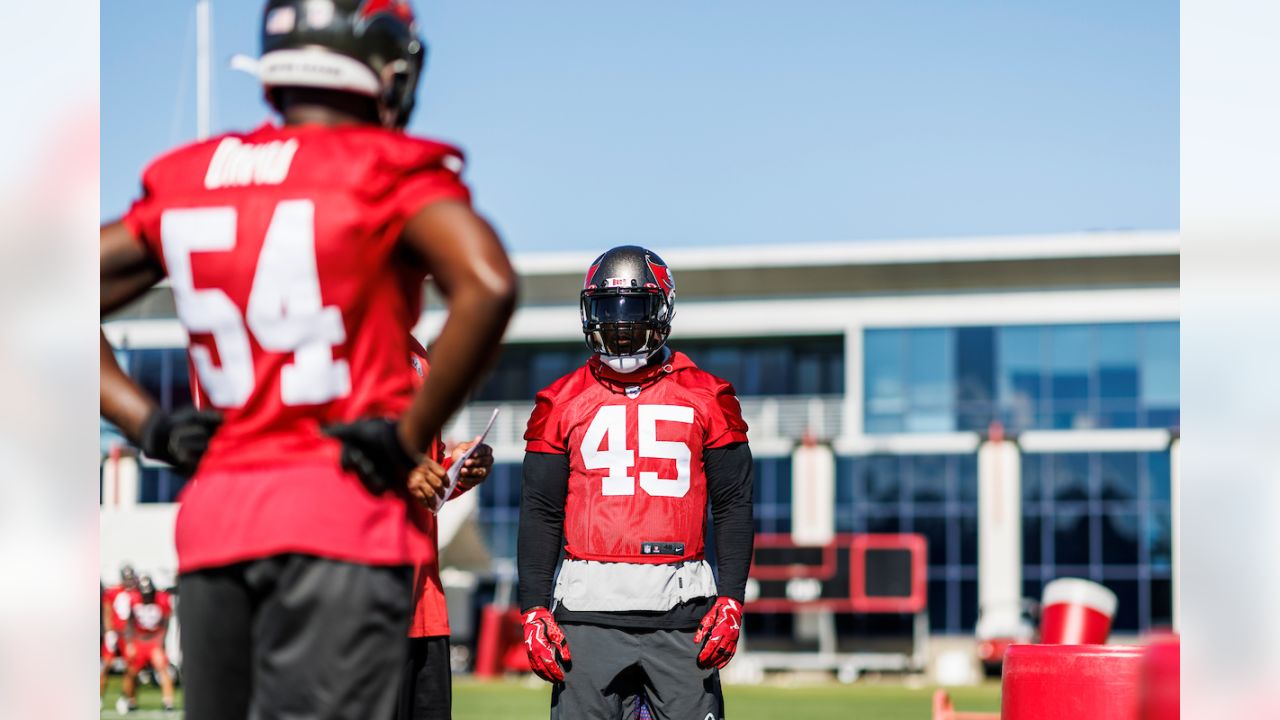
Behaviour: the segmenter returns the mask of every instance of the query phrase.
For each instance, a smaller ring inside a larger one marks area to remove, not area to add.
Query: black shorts
[[[431,637],[409,638],[408,643],[409,652],[404,665],[398,710],[396,716],[397,720],[451,720],[451,677],[449,636],[436,636]]]
[[[385,718],[393,715],[406,648],[404,639],[409,623],[412,598],[412,568],[408,566],[381,567],[348,563],[304,555],[283,555],[182,574],[179,579],[178,613],[181,625],[182,666],[187,720],[267,720],[285,717],[298,720],[322,720]]]

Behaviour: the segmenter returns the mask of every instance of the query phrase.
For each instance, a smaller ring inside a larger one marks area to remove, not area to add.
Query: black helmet
[[[120,576],[122,586],[131,589],[137,586],[138,582],[138,577],[133,567],[128,564],[121,565]]]
[[[596,259],[587,272],[580,298],[582,326],[587,346],[614,369],[623,372],[630,372],[642,366],[646,360],[661,349],[667,340],[675,310],[675,282],[671,270],[655,253],[639,246],[621,246],[609,250]]]
[[[138,580],[138,591],[144,602],[151,603],[155,601],[156,588],[152,579],[149,575],[143,573]]]
[[[413,12],[407,0],[268,0],[264,11],[261,40],[263,49],[257,72],[270,102],[279,109],[273,89],[284,87],[314,87],[354,93],[371,97],[376,101],[383,124],[389,127],[402,128],[407,124],[414,105],[416,89],[425,61],[426,48],[418,35]]]

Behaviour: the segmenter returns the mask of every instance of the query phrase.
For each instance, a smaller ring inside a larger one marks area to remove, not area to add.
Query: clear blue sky
[[[1174,0],[820,0],[782,1],[414,0],[431,55],[411,131],[459,143],[469,154],[468,176],[478,207],[496,222],[509,246],[518,251],[587,249],[634,241],[659,248],[1133,228],[1170,230],[1178,225],[1178,3]],[[193,0],[133,0],[102,5],[102,216],[118,217],[137,191],[139,172],[153,156],[195,136]],[[215,0],[215,131],[255,126],[269,116],[255,81],[225,67],[232,53],[256,54],[260,1]]]

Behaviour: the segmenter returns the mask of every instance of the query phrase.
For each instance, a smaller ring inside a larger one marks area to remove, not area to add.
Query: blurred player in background
[[[161,688],[163,707],[166,712],[175,710],[174,683],[164,645],[173,611],[170,593],[156,588],[150,575],[142,575],[138,581],[136,592],[131,594],[132,603],[129,624],[131,642],[130,655],[122,687],[123,695],[117,703],[117,712],[124,714],[137,708],[137,681],[139,672],[150,666]]]
[[[451,717],[451,674],[449,644],[450,631],[446,601],[440,577],[437,517],[429,511],[447,487],[446,472],[475,442],[458,443],[446,458],[443,440],[437,437],[420,465],[410,474],[409,494],[418,501],[417,512],[421,513],[430,540],[427,556],[415,566],[414,579],[413,613],[409,631],[408,650],[401,681],[401,691],[395,717],[399,720],[446,720]],[[457,488],[449,501],[486,480],[493,463],[492,447],[481,443],[460,471]],[[426,351],[416,340],[411,338],[413,378],[420,383],[430,370]]]
[[[458,149],[405,134],[425,56],[411,9],[404,0],[270,0],[264,9],[259,73],[268,100],[285,122],[182,147],[156,160],[144,173],[143,194],[123,220],[101,230],[101,312],[114,313],[167,275],[197,373],[204,409],[165,411],[121,370],[104,335],[101,341],[101,412],[147,454],[189,474],[176,529],[187,720],[389,717],[394,710],[411,610],[413,567],[427,553],[427,530],[409,510],[408,476],[492,359],[515,304],[516,278],[495,231],[471,207]],[[420,315],[421,286],[428,271],[449,301],[449,315],[435,344],[433,372],[417,392],[404,369],[410,328]]]
[[[104,631],[101,653],[100,686],[100,697],[105,694],[109,671],[117,658],[127,660],[129,620],[133,603],[133,595],[136,591],[138,580],[135,570],[131,565],[126,564],[121,567],[120,576],[120,584],[103,588],[101,609]]]
[[[602,254],[588,270],[581,296],[582,327],[593,355],[585,365],[539,392],[527,429],[518,544],[519,590],[526,648],[534,672],[555,685],[552,697],[552,718],[619,718],[635,709],[642,691],[655,718],[724,718],[718,671],[731,659],[738,641],[745,587],[753,544],[752,503],[753,464],[739,404],[731,384],[697,368],[688,357],[665,346],[674,313],[675,285],[671,271],[657,255],[641,247],[621,246]],[[704,558],[704,527],[709,504],[714,523],[719,582]],[[555,576],[563,540],[564,560]]]

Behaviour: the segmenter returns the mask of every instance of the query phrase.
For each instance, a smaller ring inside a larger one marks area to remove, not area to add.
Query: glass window
[[[1042,379],[1044,374],[1043,352],[1041,338],[1041,327],[1007,327],[998,329],[997,339],[997,387],[1002,420],[1009,429],[1016,430],[1038,427],[1043,393]]]
[[[1179,422],[1179,325],[1175,323],[1158,323],[1145,326],[1142,339],[1141,398],[1147,414],[1147,425],[1155,427],[1166,426],[1177,426]]]
[[[900,461],[897,456],[871,456],[860,465],[861,472],[857,479],[859,495],[871,503],[897,503],[901,500],[902,489]]]
[[[919,503],[940,503],[948,500],[948,478],[946,457],[923,455],[910,458],[907,463],[910,477],[910,495],[912,500]]]
[[[1044,495],[1043,489],[1045,473],[1043,471],[1046,455],[1023,453],[1021,467],[1022,473],[1021,482],[1022,498],[1024,505],[1034,506],[1038,504]]]
[[[1051,520],[1054,530],[1054,561],[1056,565],[1064,565],[1087,566],[1090,561],[1090,538],[1088,517],[1083,510],[1064,507],[1060,505]]]
[[[1052,416],[1052,427],[1056,429],[1088,428],[1094,425],[1090,409],[1090,388],[1092,364],[1092,348],[1090,327],[1082,326],[1056,326],[1049,329],[1050,363],[1050,385]]]
[[[1148,484],[1147,496],[1154,501],[1169,501],[1171,497],[1171,454],[1167,451],[1146,453],[1147,480]]]
[[[176,501],[179,494],[187,479],[166,467],[147,465],[142,465],[139,470],[139,492],[138,503],[171,503]]]
[[[1139,561],[1139,514],[1135,511],[1110,511],[1103,514],[1101,519],[1102,537],[1101,535],[1102,562],[1107,565],[1117,565],[1136,566]]]
[[[947,519],[940,515],[917,515],[912,520],[912,532],[924,535],[927,543],[928,565],[933,566],[945,566],[947,562]]]
[[[1053,498],[1058,501],[1082,501],[1090,499],[1090,455],[1078,453],[1051,454],[1048,468]]]
[[[955,457],[957,482],[957,495],[960,503],[976,504],[978,498],[977,485],[977,461],[976,454],[968,454]]]
[[[1153,567],[1167,570],[1171,567],[1172,547],[1172,534],[1170,510],[1167,504],[1154,504],[1147,510],[1146,525],[1143,541],[1146,545],[1146,552]]]
[[[926,407],[949,406],[952,401],[952,351],[951,334],[947,329],[912,329],[909,336],[909,363],[908,382],[910,402],[912,406]]]
[[[1150,583],[1150,617],[1149,628],[1169,628],[1172,624],[1172,582],[1168,579],[1153,579]]]
[[[1133,324],[1111,324],[1098,326],[1097,335],[1098,388],[1100,404],[1099,426],[1113,428],[1132,428],[1138,426],[1139,369],[1138,346],[1138,327]]]
[[[960,517],[960,562],[962,566],[976,566],[978,554],[978,519],[975,511],[966,511]]]
[[[1139,630],[1140,603],[1141,597],[1139,590],[1139,582],[1132,580],[1107,580],[1102,583],[1117,595],[1117,605],[1113,625],[1115,631],[1128,632],[1135,632]]]
[[[1022,521],[1023,541],[1023,565],[1038,565],[1042,562],[1041,545],[1041,520],[1038,515],[1024,514]]]
[[[955,329],[956,358],[955,373],[957,411],[957,428],[963,430],[985,430],[994,417],[995,385],[995,350],[994,327],[968,327]]]
[[[1108,452],[1099,454],[1101,475],[1101,496],[1104,501],[1130,501],[1138,499],[1140,482],[1139,457],[1138,453]]]
[[[895,432],[903,429],[903,415],[907,409],[907,400],[903,377],[903,369],[905,361],[905,336],[902,330],[868,330],[865,334],[864,391],[867,420],[867,431],[872,432]]]

